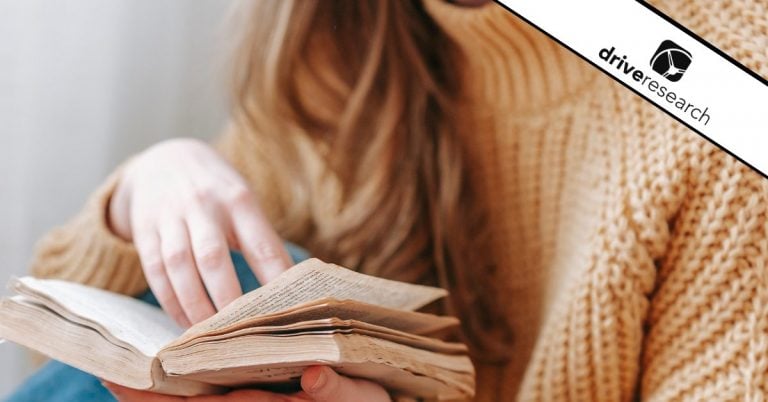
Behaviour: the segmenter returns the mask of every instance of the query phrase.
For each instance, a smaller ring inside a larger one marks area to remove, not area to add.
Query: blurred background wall
[[[63,222],[80,208],[88,194],[121,160],[155,142],[169,137],[186,136],[210,138],[220,129],[226,117],[226,50],[231,34],[225,29],[232,2],[225,0],[87,0],[69,1],[45,0],[0,0],[0,278],[1,294],[7,293],[4,286],[9,276],[24,274],[35,241],[52,226]],[[0,343],[0,400],[31,371],[26,353],[16,346]]]

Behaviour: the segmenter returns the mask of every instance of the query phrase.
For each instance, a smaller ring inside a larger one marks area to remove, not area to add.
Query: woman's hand
[[[303,402],[311,401],[318,402],[388,402],[392,400],[386,391],[380,386],[372,382],[344,377],[339,375],[332,369],[322,366],[313,366],[305,370],[301,380],[302,392],[290,395],[279,394],[256,390],[239,390],[223,395],[214,395],[194,397],[182,397],[165,395],[131,389],[108,383],[104,384],[120,402],[125,402],[143,401],[152,402]]]
[[[242,292],[228,250],[235,249],[241,250],[260,283],[266,283],[290,266],[290,259],[280,239],[269,223],[243,178],[206,143],[188,139],[176,139],[160,143],[139,154],[125,166],[121,179],[110,202],[108,215],[110,226],[117,235],[133,242],[138,252],[148,284],[164,310],[180,324],[185,327],[207,318],[239,296]]]

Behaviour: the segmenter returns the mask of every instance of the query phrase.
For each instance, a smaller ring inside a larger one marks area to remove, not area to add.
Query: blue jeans
[[[92,402],[115,401],[114,397],[101,384],[99,379],[87,373],[57,361],[50,361],[30,377],[23,384],[7,397],[6,402]],[[243,292],[252,290],[260,286],[242,255],[232,251],[232,257]],[[306,251],[288,243],[286,247],[295,263],[302,261],[309,257]],[[158,302],[149,290],[137,298],[158,307]]]

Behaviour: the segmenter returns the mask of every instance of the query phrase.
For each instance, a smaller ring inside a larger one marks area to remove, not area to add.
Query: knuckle
[[[267,263],[282,260],[282,254],[280,250],[269,242],[258,242],[249,250],[252,255],[254,259],[260,262]]]
[[[213,244],[202,246],[195,252],[196,259],[200,266],[209,269],[214,269],[220,267],[226,260],[229,254],[228,247],[221,244]]]
[[[236,185],[228,191],[227,190],[226,200],[229,205],[240,207],[255,205],[255,199],[252,192],[245,186]]]
[[[211,202],[214,198],[216,194],[215,190],[209,186],[203,186],[193,189],[190,194],[189,199],[190,203],[201,204],[205,205]]]
[[[145,275],[149,277],[157,277],[163,275],[164,271],[164,265],[161,259],[154,258],[152,259],[148,259],[144,262],[142,264]]]
[[[188,250],[184,248],[174,248],[165,252],[163,256],[165,262],[169,269],[177,267],[186,263],[189,255]]]

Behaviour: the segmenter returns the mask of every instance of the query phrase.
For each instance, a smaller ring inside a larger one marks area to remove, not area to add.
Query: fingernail
[[[326,368],[322,367],[320,370],[320,373],[317,378],[315,382],[310,388],[311,392],[316,392],[324,387],[328,380],[328,375],[326,372]]]

